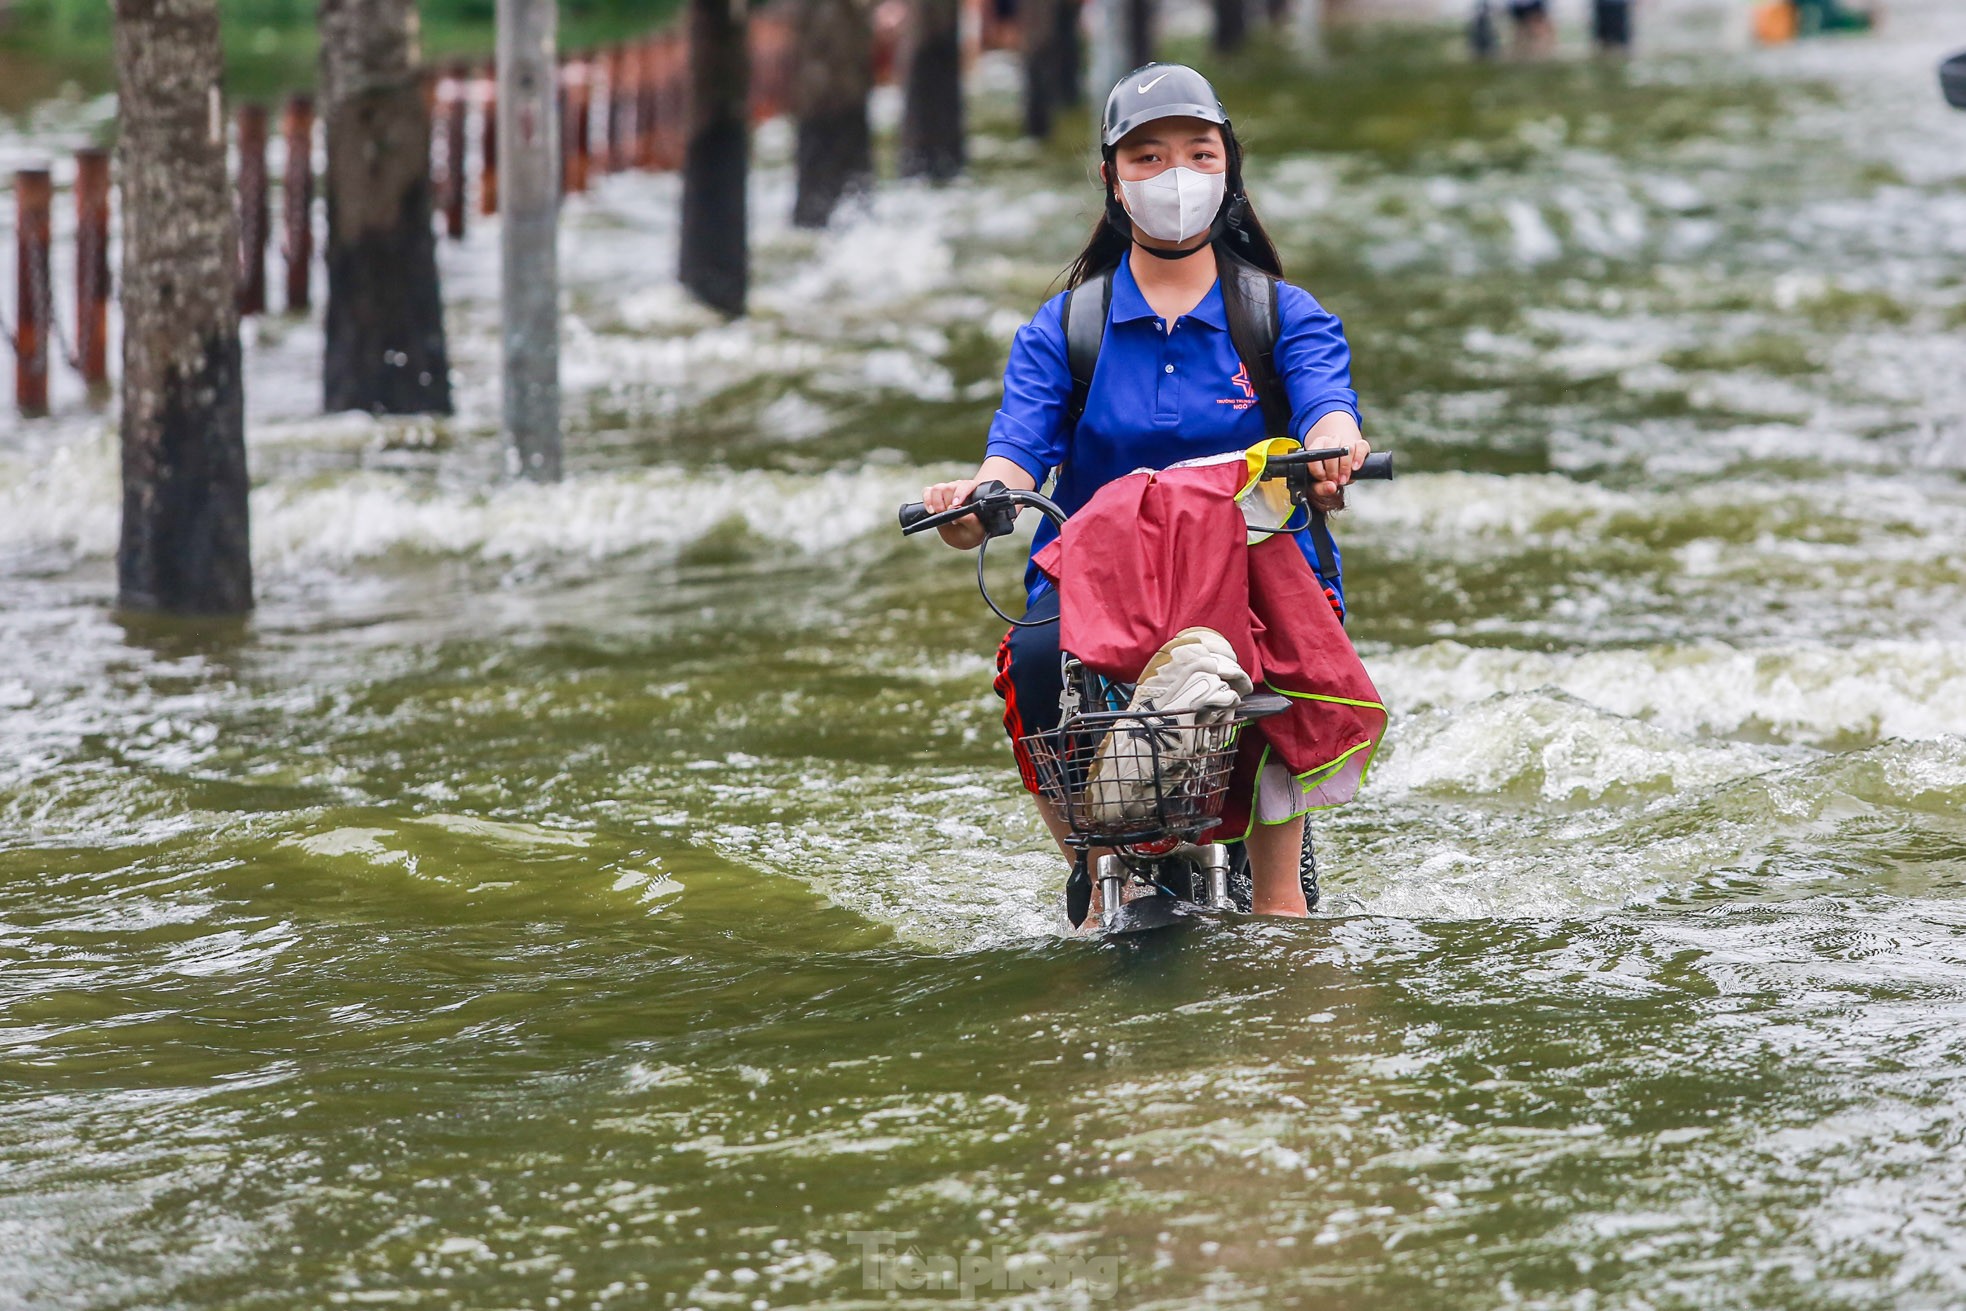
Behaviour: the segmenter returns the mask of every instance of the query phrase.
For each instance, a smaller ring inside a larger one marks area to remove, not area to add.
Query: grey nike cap
[[[1102,130],[1102,145],[1110,149],[1135,128],[1152,121],[1172,117],[1191,117],[1219,125],[1227,124],[1228,118],[1211,83],[1196,70],[1180,64],[1152,63],[1131,72],[1112,88],[1105,105]]]

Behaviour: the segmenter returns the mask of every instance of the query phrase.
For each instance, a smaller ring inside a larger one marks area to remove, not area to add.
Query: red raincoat
[[[1139,471],[1107,484],[1066,524],[1060,537],[1036,557],[1036,564],[1060,587],[1060,646],[1092,670],[1131,683],[1165,642],[1185,627],[1204,626],[1223,634],[1254,681],[1292,699],[1291,711],[1249,725],[1243,733],[1231,793],[1217,834],[1230,840],[1247,834],[1255,817],[1274,823],[1311,809],[1351,801],[1386,726],[1387,712],[1307,561],[1286,532],[1249,542],[1247,522],[1238,500],[1250,474],[1240,459],[1154,472]]]

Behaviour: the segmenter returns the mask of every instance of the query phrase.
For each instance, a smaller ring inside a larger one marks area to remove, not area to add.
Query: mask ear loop
[[[1253,246],[1253,238],[1245,224],[1250,210],[1242,175],[1243,152],[1231,124],[1225,122],[1222,127],[1228,159],[1227,176],[1227,192],[1217,223],[1217,231],[1211,235],[1211,241],[1226,237],[1232,248],[1232,253],[1239,254]]]

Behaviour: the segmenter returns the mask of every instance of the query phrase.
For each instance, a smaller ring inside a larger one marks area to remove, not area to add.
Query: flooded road
[[[1966,117],[1944,110],[1932,67],[1966,32],[1943,0],[1899,0],[1879,38],[1766,51],[1733,48],[1717,13],[1685,0],[1640,10],[1654,44],[1634,65],[1465,68],[1449,38],[1372,41],[1312,80],[1256,59],[1224,87],[1254,156],[1251,190],[1295,277],[1348,321],[1369,433],[1401,454],[1401,481],[1359,491],[1341,524],[1359,644],[1396,718],[1359,804],[1315,822],[1328,892],[1323,912],[1102,947],[1059,937],[1061,869],[1016,786],[987,679],[999,627],[973,596],[968,559],[893,534],[893,506],[975,460],[1007,346],[1093,217],[1082,155],[1014,144],[988,68],[976,177],[950,192],[891,187],[829,234],[793,234],[783,128],[760,143],[757,314],[718,325],[672,289],[674,180],[624,176],[568,210],[570,478],[551,490],[507,484],[495,434],[495,231],[445,251],[463,414],[445,425],[312,417],[318,327],[267,321],[252,350],[253,525],[262,607],[246,629],[217,636],[113,618],[114,439],[78,405],[0,436],[0,1304],[58,1308],[934,1306],[961,1299],[909,1275],[974,1258],[980,1300],[1066,1306],[1940,1308],[1966,1302],[1966,562]]]

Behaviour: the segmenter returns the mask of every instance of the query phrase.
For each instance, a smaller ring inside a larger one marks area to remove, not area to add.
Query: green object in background
[[[89,0],[0,0],[0,113],[14,113],[62,93],[65,83],[88,96],[113,89],[112,6]],[[314,0],[219,0],[226,65],[226,92],[235,97],[270,98],[313,88],[317,50]],[[563,0],[560,6],[562,50],[573,51],[606,44],[656,29],[676,15],[678,0]],[[491,0],[423,0],[419,5],[422,53],[430,63],[492,57],[495,23]]]
[[[1836,0],[1795,0],[1798,23],[1798,34],[1803,36],[1833,32],[1852,32],[1869,31],[1875,22],[1871,12],[1850,8]]]

